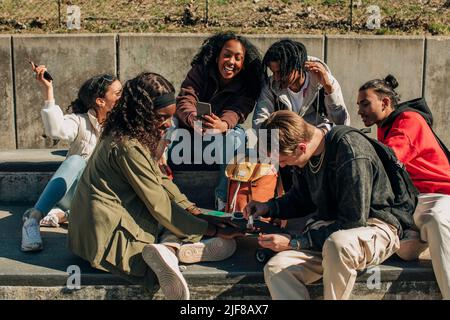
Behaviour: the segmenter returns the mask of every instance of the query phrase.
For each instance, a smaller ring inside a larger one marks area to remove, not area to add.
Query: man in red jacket
[[[377,128],[378,140],[392,148],[400,161],[404,164],[416,187],[420,191],[419,202],[414,215],[415,224],[419,229],[422,242],[418,244],[419,237],[414,237],[415,232],[411,230],[407,236],[410,240],[402,241],[400,250],[396,253],[404,260],[411,260],[417,258],[428,246],[437,281],[444,299],[450,299],[450,176],[449,153],[446,147],[434,133],[431,127],[432,123],[432,115],[423,98],[398,104],[398,95],[394,89],[399,85],[393,75],[388,75],[384,80],[377,79],[369,81],[360,88],[358,98],[359,113],[366,127],[376,124]]]

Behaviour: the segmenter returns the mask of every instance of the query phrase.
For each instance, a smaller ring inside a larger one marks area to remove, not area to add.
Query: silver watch
[[[299,250],[300,249],[300,245],[299,241],[295,238],[292,238],[290,241],[290,245],[291,249],[295,250]]]

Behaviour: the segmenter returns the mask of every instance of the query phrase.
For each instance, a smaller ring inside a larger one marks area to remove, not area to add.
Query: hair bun
[[[384,81],[387,85],[393,89],[397,88],[398,86],[399,85],[397,79],[392,75],[390,74],[385,77]]]

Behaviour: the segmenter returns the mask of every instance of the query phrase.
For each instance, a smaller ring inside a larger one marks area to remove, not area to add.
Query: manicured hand
[[[212,113],[210,114],[212,115],[207,115],[203,116],[204,122],[203,120],[203,125],[204,129],[215,129],[219,131],[219,133],[223,133],[227,131],[228,127],[227,123],[226,122],[221,120],[218,116]]]
[[[290,244],[291,236],[287,234],[260,234],[258,238],[258,243],[261,247],[270,249],[276,252],[286,251],[287,250],[291,250]]]
[[[324,88],[326,94],[328,95],[332,93],[333,92],[332,83],[328,73],[324,65],[318,62],[307,61],[306,63],[305,61],[305,68],[310,72],[315,73],[318,77],[320,82]]]
[[[255,218],[258,216],[262,216],[268,213],[269,211],[269,206],[265,203],[252,200],[246,205],[246,206],[243,211],[244,218],[248,220],[248,219],[251,214]]]

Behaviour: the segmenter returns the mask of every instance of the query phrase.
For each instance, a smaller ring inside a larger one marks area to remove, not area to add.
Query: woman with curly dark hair
[[[173,85],[160,75],[153,73],[143,73],[125,83],[122,97],[106,121],[101,139],[85,169],[74,197],[69,226],[69,247],[76,254],[90,262],[92,266],[125,277],[130,281],[153,289],[156,275],[163,293],[170,299],[189,299],[189,292],[186,282],[179,270],[178,262],[191,263],[202,261],[216,261],[224,259],[233,254],[236,244],[232,238],[243,233],[231,225],[220,224],[211,218],[202,214],[159,169],[156,158],[156,150],[160,140],[170,126],[175,109],[175,98]],[[217,236],[200,241],[202,235]]]
[[[227,144],[231,138],[238,136],[241,140],[244,135],[243,129],[238,125],[244,122],[253,109],[260,92],[263,77],[261,59],[260,54],[254,45],[246,38],[232,33],[218,33],[205,40],[198,53],[193,59],[191,68],[181,86],[181,90],[177,98],[177,108],[176,115],[180,128],[189,128],[191,132],[195,129],[194,122],[199,119],[202,123],[202,133],[205,134],[205,130],[212,129],[219,133],[226,134]],[[228,159],[222,159],[220,168],[222,172],[219,184],[216,190],[216,203],[219,210],[224,208],[226,201],[226,178],[223,172]],[[206,102],[211,104],[211,114],[197,117],[197,102]],[[229,148],[234,150],[225,150],[224,154],[232,154],[239,145],[232,143]]]

